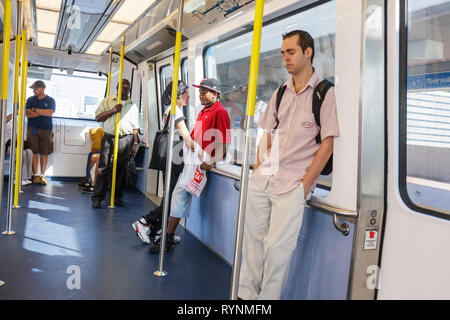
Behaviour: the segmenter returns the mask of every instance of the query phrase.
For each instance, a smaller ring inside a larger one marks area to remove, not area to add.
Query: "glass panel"
[[[166,65],[160,68],[160,94],[161,100],[160,98],[161,106],[161,117],[164,113],[165,107],[162,102],[162,96],[167,85],[172,81],[173,77],[173,67],[170,65]]]
[[[256,138],[251,151],[251,164],[256,161],[256,146],[262,134],[262,130],[258,127],[257,122],[265,110],[268,102],[274,92],[289,76],[285,68],[281,52],[282,34],[298,29],[308,31],[315,40],[315,56],[313,65],[323,78],[334,81],[334,56],[336,21],[336,5],[334,0],[264,26],[262,32],[260,61],[258,79],[257,101],[255,109],[254,124],[256,130]],[[249,68],[253,33],[250,32],[212,46],[207,49],[205,56],[207,77],[217,78],[222,88],[223,94],[222,101],[230,116],[233,135],[233,141],[230,148],[233,152],[233,163],[242,163],[243,141],[244,136],[240,132],[239,128],[244,128],[246,109]]]
[[[407,66],[408,70],[407,83],[407,165],[407,190],[409,197],[414,204],[420,207],[450,214],[450,67],[450,4],[449,0],[408,0],[408,53]]]
[[[33,94],[33,90],[29,88],[36,80],[43,80],[46,85],[45,93],[55,99],[56,105],[56,110],[52,117],[59,117],[79,119],[95,119],[95,112],[100,102],[103,100],[107,83],[107,78],[94,73],[79,72],[75,71],[70,75],[57,69],[38,67],[30,67],[28,73],[26,95],[30,98]]]

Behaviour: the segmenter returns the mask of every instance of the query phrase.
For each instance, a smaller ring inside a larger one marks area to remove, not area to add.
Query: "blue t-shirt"
[[[55,101],[51,96],[46,95],[43,99],[39,100],[35,95],[27,99],[26,105],[26,109],[30,109],[34,108],[39,109],[53,109],[55,112]],[[52,117],[40,116],[35,118],[28,118],[28,126],[42,129],[47,130],[52,130],[53,127],[52,122]]]

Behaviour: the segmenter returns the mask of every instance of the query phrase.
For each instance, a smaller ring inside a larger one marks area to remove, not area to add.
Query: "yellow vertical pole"
[[[114,204],[116,184],[117,168],[118,147],[119,139],[119,132],[120,112],[116,114],[116,121],[115,134],[114,147],[113,170],[112,176],[111,193],[111,200],[109,208],[115,208]],[[117,103],[121,105],[122,85],[123,73],[124,53],[124,49],[125,37],[123,34],[121,44],[120,69],[119,76],[118,94],[117,92],[118,98]]]
[[[253,126],[253,122],[256,98],[257,83],[259,63],[262,26],[263,18],[264,0],[256,0],[253,36],[251,61],[250,65],[247,104],[247,108],[246,131],[244,149],[244,158],[241,170],[241,185],[239,197],[239,207],[237,222],[235,244],[234,258],[233,263],[230,296],[231,300],[237,300],[242,252],[243,235],[248,186],[249,166],[249,155],[250,133]]]
[[[6,117],[7,103],[8,95],[9,73],[10,48],[11,24],[11,11],[12,5],[11,0],[5,0],[4,3],[3,40],[2,63],[1,90],[1,128],[0,137],[1,135],[0,152],[0,203],[2,204],[4,180],[4,170],[5,148],[4,139],[5,135]],[[11,220],[8,215],[7,224],[7,231],[2,234],[9,234],[8,230],[11,230]],[[0,221],[1,221],[2,206],[0,204]],[[0,280],[0,285],[3,284]]]
[[[20,178],[20,161],[22,154],[22,139],[23,129],[22,131],[23,124],[24,102],[26,95],[26,71],[28,63],[27,62],[27,32],[25,26],[22,31],[22,63],[21,70],[21,95],[19,107],[19,116],[17,141],[16,158],[15,182],[14,203],[14,207],[18,207],[19,196]],[[15,92],[15,100],[17,98]],[[18,71],[18,64],[17,66],[17,73]],[[16,46],[17,49],[17,43]],[[17,55],[16,58],[17,61]]]
[[[110,95],[111,79],[112,60],[112,47],[110,47],[109,50],[109,59],[108,70],[107,87],[107,97],[111,96]]]

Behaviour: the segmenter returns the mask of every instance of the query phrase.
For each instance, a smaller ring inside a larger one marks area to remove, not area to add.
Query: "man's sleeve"
[[[97,108],[95,112],[95,116],[97,116],[102,113],[102,112],[107,111],[107,98],[103,99],[102,101]]]
[[[32,107],[31,98],[31,97],[27,99],[26,104],[26,109],[32,109],[33,105]]]
[[[56,104],[55,99],[54,100],[52,97],[51,102],[50,108],[55,112],[56,108]]]
[[[269,101],[268,105],[266,109],[260,118],[258,122],[259,127],[265,130],[271,130],[275,128],[277,123],[276,121],[277,117],[276,104],[276,98],[278,90],[276,90]]]
[[[335,92],[334,87],[331,87],[327,93],[321,107],[320,112],[321,133],[321,137],[322,141],[326,138],[330,136],[338,137],[340,135],[337,117],[336,106]]]
[[[216,120],[216,129],[218,130],[216,140],[216,142],[230,144],[231,142],[230,124],[230,120],[228,112],[224,109],[222,109],[218,112]]]

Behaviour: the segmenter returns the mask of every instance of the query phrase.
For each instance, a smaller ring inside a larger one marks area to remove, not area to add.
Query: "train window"
[[[262,134],[262,130],[258,127],[257,122],[267,106],[269,100],[274,92],[289,76],[285,68],[280,51],[283,34],[296,29],[304,29],[312,35],[315,41],[315,56],[313,65],[322,77],[334,81],[334,61],[335,57],[334,50],[336,23],[336,1],[329,1],[305,10],[301,10],[272,22],[268,22],[262,27],[261,52],[259,67],[257,95],[257,101],[255,109],[254,124],[256,131],[254,135],[255,140],[252,144],[250,162],[254,164],[256,157],[256,146]],[[207,47],[204,52],[204,59],[206,76],[218,79],[223,91],[222,101],[230,116],[233,138],[232,143],[230,147],[233,153],[233,161],[236,165],[242,162],[243,137],[240,128],[244,128],[247,97],[247,89],[252,42],[253,32],[248,32],[224,41],[213,44]],[[328,180],[327,185],[331,185]]]
[[[402,24],[402,44],[405,54],[402,58],[401,109],[400,113],[402,120],[400,126],[401,147],[400,156],[400,187],[403,198],[413,209],[449,219],[450,215],[450,66],[450,39],[448,35],[448,21],[450,21],[450,1],[436,0],[408,0],[404,9],[406,21]]]
[[[65,71],[60,71],[59,69],[31,66],[28,71],[27,86],[27,90],[26,94],[28,98],[33,95],[33,91],[29,88],[35,80],[43,80],[46,85],[45,93],[55,99],[56,105],[56,109],[53,117],[71,118],[78,119],[95,119],[95,112],[99,103],[103,100],[108,79],[104,76],[100,76],[96,73],[91,73],[74,71],[69,74]]]
[[[160,68],[160,95],[162,98],[165,89],[168,84],[172,81],[173,77],[173,70],[172,66],[169,64]],[[159,114],[163,115],[165,110],[165,107],[161,100],[161,113]]]

